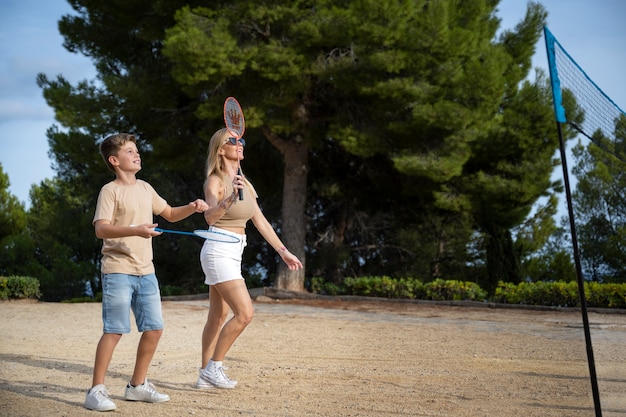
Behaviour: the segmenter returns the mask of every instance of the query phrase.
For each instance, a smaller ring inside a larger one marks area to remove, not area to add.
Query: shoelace
[[[144,384],[144,387],[145,385],[147,391],[149,391],[154,394],[157,394],[156,388],[155,388],[154,384],[146,380]]]
[[[227,376],[225,372],[225,368],[223,367],[221,367],[217,369],[219,373],[224,379],[230,383],[231,382],[232,382],[228,376]]]
[[[97,391],[93,394],[98,398],[101,399],[101,397],[103,397],[110,400],[110,394],[105,390],[99,390],[101,391]]]

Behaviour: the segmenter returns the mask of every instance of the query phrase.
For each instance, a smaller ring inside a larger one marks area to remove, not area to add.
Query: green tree
[[[3,219],[1,224],[3,235],[0,239],[1,250],[0,263],[0,275],[14,275],[35,277],[39,280],[43,299],[47,301],[56,301],[85,295],[87,283],[91,283],[97,291],[96,280],[95,237],[88,218],[91,210],[84,206],[81,199],[75,195],[58,180],[45,180],[39,185],[33,185],[30,192],[31,207],[26,213],[22,204],[7,192],[9,177],[0,170],[0,202]]]
[[[169,200],[194,199],[202,192],[202,172],[209,136],[222,125],[222,104],[227,95],[238,97],[246,113],[248,151],[263,156],[262,161],[245,160],[244,167],[263,194],[264,209],[283,216],[276,224],[286,244],[304,260],[306,248],[332,257],[330,268],[319,258],[312,267],[340,280],[342,274],[377,270],[424,271],[431,277],[457,270],[468,261],[463,248],[477,229],[486,237],[491,280],[502,275],[518,279],[516,252],[509,231],[527,215],[534,201],[547,192],[555,142],[547,140],[543,124],[546,111],[541,82],[523,84],[546,13],[539,4],[529,3],[527,16],[517,28],[496,39],[499,21],[496,15],[497,1],[413,1],[391,2],[368,0],[329,2],[277,1],[268,5],[242,0],[232,2],[170,1],[99,2],[92,0],[70,0],[77,16],[64,16],[59,25],[67,49],[92,57],[98,71],[98,80],[70,85],[61,75],[54,81],[41,73],[38,81],[59,122],[69,130],[65,133],[53,126],[48,135],[62,189],[70,190],[87,207],[94,207],[97,191],[109,178],[97,153],[97,142],[110,131],[140,132],[140,148],[145,167],[141,174]],[[194,241],[171,238],[155,240],[156,267],[168,271],[163,281],[193,280],[198,264],[188,267],[173,260],[198,258]],[[266,268],[280,288],[303,289],[305,271],[289,271],[280,264]],[[257,267],[276,257],[266,246],[245,254]],[[191,228],[199,217],[177,226]],[[275,192],[277,183],[283,186],[281,194]]]
[[[560,182],[551,181],[552,172],[558,165],[558,160],[553,156],[558,144],[554,127],[554,117],[550,108],[549,90],[545,79],[540,76],[534,84],[525,82],[517,93],[502,103],[501,121],[486,132],[486,137],[474,143],[475,148],[459,187],[469,196],[477,229],[485,233],[485,244],[487,255],[487,276],[484,285],[484,289],[493,290],[499,281],[518,282],[522,279],[520,264],[522,254],[515,247],[512,231],[526,220],[537,201],[561,190]],[[550,221],[539,223],[550,230]]]
[[[0,164],[0,275],[25,275],[25,266],[32,262],[33,258],[34,246],[32,241],[27,234],[27,215],[23,204],[17,198],[9,192],[10,181],[8,176],[3,169],[2,164]]]
[[[278,2],[261,6],[247,1],[198,8],[186,7],[176,14],[177,25],[167,31],[164,52],[173,61],[175,77],[190,96],[203,103],[198,108],[199,117],[214,118],[221,110],[218,99],[226,92],[239,96],[246,105],[248,125],[259,130],[284,156],[283,220],[282,230],[287,242],[295,245],[298,255],[303,256],[307,175],[310,153],[329,138],[357,156],[368,157],[378,154],[389,155],[397,171],[413,179],[414,188],[405,184],[403,191],[430,202],[443,211],[469,214],[490,238],[488,258],[495,271],[489,275],[519,279],[509,229],[523,220],[534,203],[551,186],[549,176],[555,164],[551,157],[556,145],[546,140],[550,109],[542,85],[527,85],[522,95],[516,87],[528,74],[531,57],[545,21],[545,10],[538,4],[530,3],[528,15],[515,31],[506,32],[501,41],[493,44],[499,21],[494,15],[497,2],[385,2],[364,0],[345,2]],[[279,270],[278,287],[300,289],[303,285],[300,271],[282,279]],[[519,191],[508,201],[496,206],[513,186]],[[491,214],[502,211],[496,219]]]
[[[159,52],[165,28],[173,24],[174,11],[189,2],[167,1],[102,2],[87,0],[70,0],[77,15],[65,15],[58,24],[65,41],[64,46],[70,51],[84,54],[92,59],[98,71],[98,79],[71,85],[61,74],[54,79],[39,73],[38,82],[49,105],[54,108],[57,121],[66,129],[62,130],[57,126],[51,127],[47,134],[58,180],[55,184],[59,192],[66,189],[74,198],[66,207],[56,206],[57,225],[81,219],[80,227],[85,228],[80,240],[68,241],[69,253],[82,253],[81,258],[89,259],[98,267],[101,242],[96,242],[91,223],[98,193],[103,184],[114,179],[97,152],[100,141],[111,132],[125,131],[137,134],[144,167],[138,177],[153,183],[158,192],[173,204],[188,202],[202,196],[202,173],[208,140],[207,133],[216,127],[198,123],[189,101],[169,75],[170,65]],[[155,263],[163,283],[189,282],[200,267],[196,262],[201,240],[166,236],[154,241]],[[200,215],[176,224],[177,228],[192,230],[204,226]],[[90,280],[95,292],[99,287],[99,280],[86,272],[83,279]],[[76,213],[78,201],[83,211],[77,218]],[[163,227],[170,227],[161,219],[157,219]]]
[[[24,204],[20,202],[16,196],[12,195],[9,191],[10,181],[8,175],[4,172],[2,164],[0,162],[0,239],[13,235],[21,233],[26,228],[26,214]]]
[[[98,278],[100,242],[96,239],[91,222],[93,215],[93,208],[64,181],[47,179],[32,188],[30,193],[31,205],[29,212],[29,232],[37,245],[36,252],[37,264],[32,266],[34,275],[40,280],[42,298],[47,301],[58,301],[86,295],[89,287],[94,293],[100,290]]]
[[[588,277],[597,281],[626,282],[626,190],[626,115],[616,121],[614,140],[610,140],[599,132],[595,133],[592,140],[586,147],[580,142],[573,150],[575,161],[573,172],[577,179],[576,189],[572,195],[582,261]]]
[[[563,218],[559,227],[555,221],[558,199],[553,195],[547,200],[545,205],[538,207],[536,213],[515,230],[515,246],[521,261],[521,278],[526,281],[572,281],[576,279],[576,274],[572,257],[572,250],[568,232],[567,217]]]

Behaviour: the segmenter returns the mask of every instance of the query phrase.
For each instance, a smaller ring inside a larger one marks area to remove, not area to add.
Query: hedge
[[[332,295],[349,295],[404,299],[415,299],[445,301],[452,300],[459,300],[502,303],[507,304],[565,307],[579,307],[580,303],[577,282],[552,281],[524,282],[518,284],[499,282],[493,296],[489,297],[487,292],[473,282],[438,279],[425,283],[418,279],[410,278],[395,279],[388,276],[370,276],[366,277],[350,277],[345,279],[342,285],[326,282],[320,278],[312,278],[311,283],[311,292]],[[626,283],[608,283],[586,282],[584,286],[587,307],[626,309]]]
[[[37,299],[41,296],[40,289],[40,284],[37,278],[16,276],[11,276],[7,277],[0,277],[0,300],[19,299],[30,299],[34,298]]]

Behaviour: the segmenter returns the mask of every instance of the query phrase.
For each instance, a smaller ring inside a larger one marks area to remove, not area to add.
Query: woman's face
[[[224,151],[223,155],[228,159],[243,160],[244,158],[243,152],[245,145],[245,138],[238,139],[228,136],[222,144],[222,148]]]

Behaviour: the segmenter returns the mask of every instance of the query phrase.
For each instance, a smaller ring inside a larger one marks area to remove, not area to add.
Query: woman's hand
[[[232,184],[234,193],[238,193],[238,190],[240,190],[244,188],[244,179],[243,175],[237,174],[233,177],[233,179]]]
[[[279,253],[282,259],[287,265],[290,270],[298,270],[303,268],[303,265],[299,259],[285,248],[285,249],[280,250]]]

